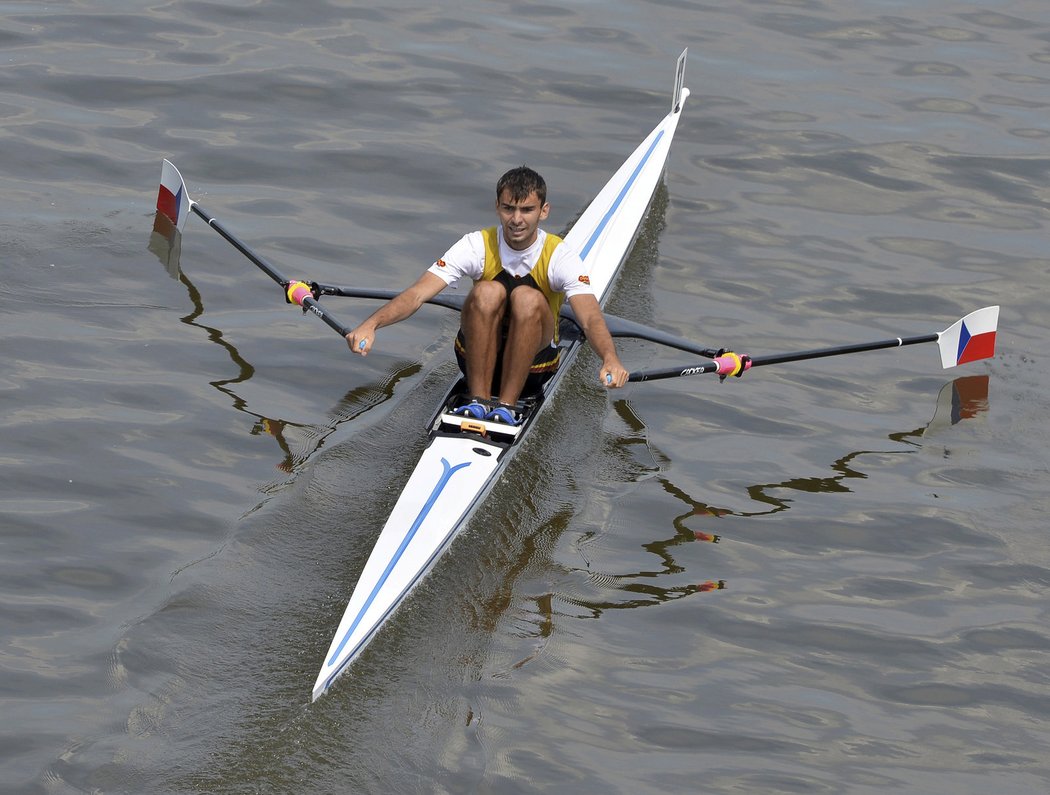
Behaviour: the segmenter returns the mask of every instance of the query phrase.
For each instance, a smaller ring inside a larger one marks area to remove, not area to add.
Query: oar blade
[[[164,159],[156,209],[170,219],[180,233],[182,232],[190,212],[191,202],[183,179],[177,168],[168,160]]]
[[[988,306],[970,313],[939,334],[937,339],[943,368],[949,368],[975,361],[992,357],[994,353],[999,311],[999,306]]]

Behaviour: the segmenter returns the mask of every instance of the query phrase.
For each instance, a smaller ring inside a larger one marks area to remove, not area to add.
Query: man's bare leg
[[[482,281],[474,285],[464,304],[461,314],[461,326],[466,343],[466,371],[469,394],[487,399],[492,396],[492,384],[499,347],[501,326],[507,306],[507,293],[503,285],[493,281]]]
[[[536,356],[543,347],[549,344],[553,337],[554,321],[546,297],[539,290],[523,285],[512,291],[509,296],[510,318],[506,342],[503,349],[501,381],[499,395],[499,402],[513,406],[520,396]]]

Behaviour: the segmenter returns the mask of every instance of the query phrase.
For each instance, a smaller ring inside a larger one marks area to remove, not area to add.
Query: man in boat
[[[365,356],[372,348],[377,330],[405,319],[449,285],[464,277],[474,282],[461,311],[461,327],[455,346],[457,358],[467,380],[469,402],[454,411],[465,416],[515,425],[522,420],[514,408],[522,394],[535,392],[556,371],[559,362],[558,317],[562,302],[566,297],[588,341],[602,361],[599,378],[606,387],[621,387],[630,375],[623,367],[578,253],[538,225],[549,216],[545,180],[532,169],[522,165],[503,174],[496,186],[498,226],[466,234],[412,284],[345,336],[351,351]]]

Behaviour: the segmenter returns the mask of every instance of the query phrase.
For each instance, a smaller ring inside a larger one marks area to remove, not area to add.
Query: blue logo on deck
[[[470,465],[470,461],[453,466],[446,459],[442,458],[443,471],[430,495],[417,516],[351,625],[328,661],[329,667],[335,663],[347,643],[394,569],[454,473]]]

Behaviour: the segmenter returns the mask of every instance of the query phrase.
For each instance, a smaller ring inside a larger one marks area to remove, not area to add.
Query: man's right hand
[[[371,327],[367,324],[362,324],[346,335],[347,344],[352,352],[364,356],[366,356],[371,349],[375,335],[375,328]]]

